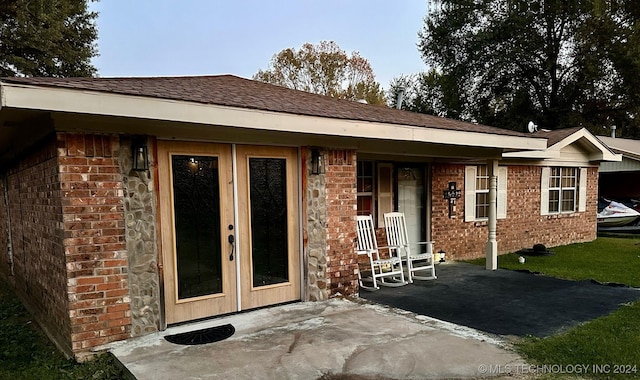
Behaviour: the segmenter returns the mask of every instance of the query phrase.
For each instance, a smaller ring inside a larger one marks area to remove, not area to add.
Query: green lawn
[[[105,354],[88,363],[80,364],[63,356],[41,331],[5,281],[0,276],[0,379],[31,380],[81,379],[102,380],[113,380],[125,378],[125,374],[111,355]]]
[[[518,263],[518,253],[499,256],[498,263],[500,268],[516,270],[527,270],[544,274],[549,276],[573,280],[580,280],[591,279],[601,282],[609,282],[618,283],[640,288],[640,239],[615,238],[608,237],[597,239],[593,242],[568,245],[548,249],[555,254],[548,256],[524,256],[527,261],[523,264]],[[484,259],[475,261],[484,265]]]
[[[581,377],[611,379],[640,378],[640,301],[622,307],[607,316],[596,319],[562,333],[546,338],[527,337],[516,344],[521,354],[532,363],[554,369],[574,369],[568,366],[586,365],[588,369]],[[603,237],[589,243],[574,244],[550,249],[555,254],[546,256],[525,256],[526,261],[523,265],[518,262],[519,253],[500,256],[498,260],[500,268],[516,270],[526,270],[554,277],[575,280],[591,279],[604,283],[618,283],[640,288],[640,240],[634,239]],[[557,378],[559,373],[553,372],[544,377]],[[485,261],[481,259],[471,261],[476,264],[484,265]]]

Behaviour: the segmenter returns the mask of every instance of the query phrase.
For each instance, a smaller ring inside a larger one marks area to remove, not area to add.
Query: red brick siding
[[[357,199],[356,178],[356,157],[354,151],[330,150],[327,153],[326,178],[327,213],[327,254],[328,258],[327,273],[331,295],[338,293],[345,295],[350,295],[358,292],[357,274],[358,267],[357,262],[357,255],[355,251]]]
[[[56,155],[56,142],[53,138],[22,158],[18,165],[13,167],[8,174],[8,186],[9,208],[13,248],[14,282],[17,292],[33,315],[62,350],[71,353],[70,334],[71,328],[68,313],[66,265],[63,243],[63,228],[60,186],[58,179],[58,165]]]
[[[68,289],[72,350],[77,353],[110,342],[125,339],[130,336],[131,320],[130,302],[127,275],[127,262],[123,202],[123,185],[117,155],[119,140],[117,136],[59,134],[58,139],[58,148],[64,228],[64,249],[67,261]]]
[[[544,216],[540,215],[540,198],[541,166],[508,166],[507,201],[507,219],[498,219],[497,228],[498,249],[500,254],[512,252],[541,243],[551,247],[577,242],[590,241],[596,239],[596,220],[598,168],[588,168],[587,191],[587,207],[586,212],[569,214]],[[450,181],[455,181],[464,193],[464,165],[443,165],[433,164],[432,169],[432,238],[435,242],[434,250],[444,249],[447,253],[447,257],[453,259],[465,259],[483,257],[488,233],[486,222],[464,222],[464,196],[458,200],[455,218],[448,218],[448,202],[442,198],[442,192]]]

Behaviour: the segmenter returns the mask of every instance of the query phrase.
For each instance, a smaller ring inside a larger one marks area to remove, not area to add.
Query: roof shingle
[[[387,123],[423,127],[521,137],[534,137],[534,135],[483,125],[443,118],[435,116],[399,110],[383,106],[375,106],[318,95],[229,75],[211,76],[147,77],[107,78],[2,78],[2,82],[19,84],[111,93],[116,94],[148,97],[259,110],[360,121]]]

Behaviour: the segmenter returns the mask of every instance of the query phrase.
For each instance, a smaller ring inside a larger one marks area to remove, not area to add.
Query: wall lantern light
[[[319,150],[315,148],[311,150],[311,174],[315,175],[324,174],[325,172],[325,161],[323,153],[322,155]]]
[[[145,171],[149,170],[148,149],[146,145],[146,139],[136,139],[132,144],[132,170],[137,171]]]

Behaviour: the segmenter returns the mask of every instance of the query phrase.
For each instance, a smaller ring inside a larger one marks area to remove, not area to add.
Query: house
[[[604,161],[600,164],[599,171],[600,175],[599,180],[599,195],[607,199],[628,202],[634,200],[640,200],[640,141],[636,140],[603,136],[597,137],[614,152],[622,156],[622,160],[618,162],[610,162]]]
[[[297,300],[324,300],[337,294],[357,295],[356,214],[372,214],[381,229],[383,213],[394,210],[405,212],[413,238],[434,240],[436,250],[446,250],[448,258],[463,259],[486,256],[488,269],[496,269],[497,255],[541,243],[551,246],[595,239],[598,166],[601,161],[617,161],[621,158],[583,128],[530,134],[320,96],[227,75],[195,77],[135,78],[5,78],[0,81],[0,189],[3,196],[0,213],[0,274],[7,278],[43,328],[62,351],[81,360],[100,345],[158,331],[170,324]]]

